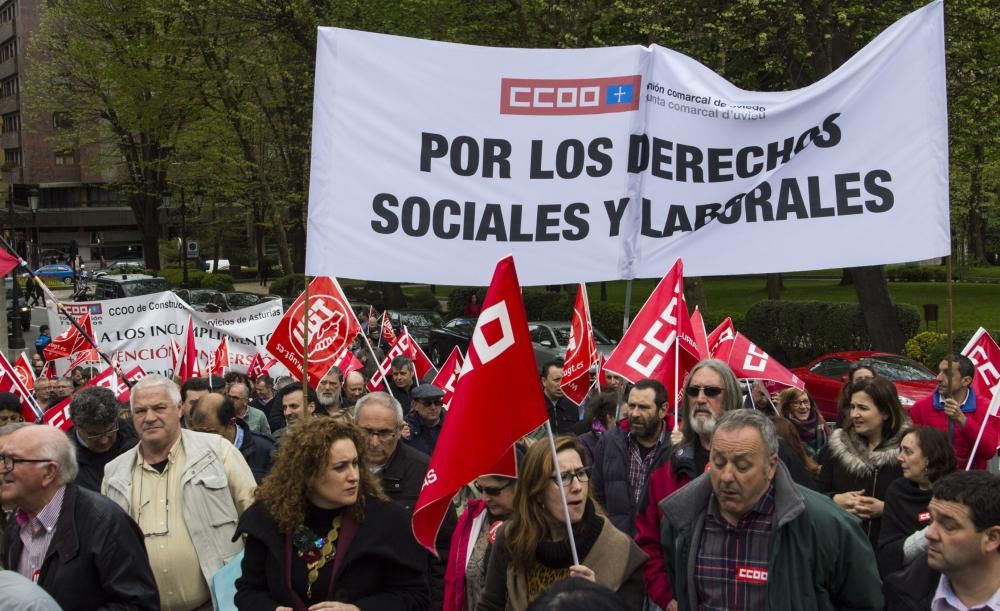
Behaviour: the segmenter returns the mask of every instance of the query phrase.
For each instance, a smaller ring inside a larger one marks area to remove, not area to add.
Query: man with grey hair
[[[82,388],[75,393],[69,407],[73,427],[67,433],[71,442],[75,445],[79,471],[76,481],[78,485],[96,492],[100,492],[105,466],[112,460],[138,443],[138,436],[132,424],[119,416],[120,404],[112,391],[104,387],[90,386]]]
[[[251,431],[271,437],[271,431],[266,414],[262,411],[250,405],[250,387],[245,381],[237,380],[230,383],[226,391],[226,395],[233,403],[237,418],[245,422]]]
[[[319,402],[330,415],[342,409],[342,388],[343,374],[341,369],[334,365],[323,377],[318,384],[316,388],[317,398]]]
[[[105,497],[76,485],[77,465],[73,446],[69,438],[55,427],[31,425],[16,430],[0,439],[0,503],[17,506],[16,519],[7,526],[2,552],[3,563],[40,586],[65,610],[109,608],[157,609],[157,588],[144,546],[142,533],[126,513]]]
[[[400,443],[400,433],[403,422],[403,410],[398,400],[388,393],[379,391],[367,394],[359,399],[355,407],[355,421],[367,438],[369,466],[380,477],[383,488],[389,498],[412,512],[422,486],[430,461],[430,457],[405,443]],[[444,575],[453,531],[457,522],[457,518],[454,507],[450,507],[439,532],[435,547],[438,553],[437,560],[428,554],[431,584],[431,609],[440,609],[443,603]]]
[[[233,538],[239,517],[252,502],[256,484],[253,474],[239,451],[222,436],[182,429],[180,423],[184,410],[178,385],[162,375],[152,374],[143,378],[132,388],[130,401],[134,424],[140,438],[138,445],[124,453],[107,465],[101,491],[123,509],[135,520],[144,536],[159,590],[160,605],[166,609],[211,609],[209,583],[214,574],[240,552],[243,540]]]
[[[778,438],[773,424],[766,416],[754,410],[733,410],[717,419],[710,447],[710,470],[658,504],[662,513],[661,550],[674,600],[667,607],[681,610],[735,608],[758,609],[882,609],[883,601],[875,556],[857,520],[841,510],[830,499],[794,483],[778,457]]]

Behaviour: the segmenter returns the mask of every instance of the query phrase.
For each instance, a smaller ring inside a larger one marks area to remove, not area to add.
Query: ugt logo
[[[348,334],[348,314],[345,310],[346,305],[329,295],[318,295],[309,299],[308,322],[309,349],[310,360],[320,362],[337,357],[337,350],[329,350],[334,344],[344,341]],[[306,323],[304,313],[306,301],[297,304],[289,317],[288,328],[293,347],[301,354],[305,354],[306,338]]]

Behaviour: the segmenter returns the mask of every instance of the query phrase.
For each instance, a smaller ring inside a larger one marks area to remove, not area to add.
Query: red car
[[[826,354],[816,359],[806,366],[791,370],[804,381],[807,391],[811,394],[825,418],[829,421],[836,422],[837,400],[850,368],[858,361],[869,361],[877,374],[893,381],[897,389],[903,407],[908,410],[911,405],[937,388],[936,375],[920,363],[908,357],[896,354],[865,351],[853,351]]]

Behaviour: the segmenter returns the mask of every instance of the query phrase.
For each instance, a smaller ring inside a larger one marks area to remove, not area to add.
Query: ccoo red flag
[[[738,378],[768,380],[786,386],[804,389],[804,382],[794,374],[743,335],[736,332],[733,339],[722,343],[714,357],[726,362]]]
[[[88,337],[93,338],[93,333],[90,314],[88,311],[77,319],[77,323],[85,332],[86,336],[82,335],[72,323],[66,330],[47,344],[43,350],[43,354],[46,360],[54,360],[59,358],[71,356],[78,352],[94,347]]]
[[[485,298],[456,387],[450,410],[429,465],[423,486],[412,514],[412,527],[416,539],[432,553],[436,554],[434,543],[442,521],[456,492],[480,475],[493,474],[516,477],[516,462],[513,446],[522,437],[547,421],[547,414],[538,379],[534,352],[527,326],[527,319],[512,255],[499,261]]]
[[[710,333],[707,339],[707,343],[710,355],[714,357],[719,351],[720,346],[724,343],[733,340],[735,336],[735,331],[734,324],[729,316]]]
[[[590,372],[598,357],[592,326],[585,283],[580,282],[572,316],[570,336],[564,361],[561,387],[566,397],[578,406],[582,404],[590,387]]]
[[[456,345],[431,383],[443,391],[442,404],[445,411],[449,408],[451,401],[454,396],[454,389],[464,361],[460,349]]]
[[[215,352],[210,357],[208,374],[213,375],[224,376],[229,368],[230,361],[230,357],[228,340],[228,336],[223,336]]]
[[[182,383],[192,378],[201,377],[201,369],[198,357],[198,352],[195,342],[193,324],[193,317],[189,316],[189,320],[185,336],[185,341],[184,352],[180,362],[180,370],[176,373],[180,378]]]
[[[336,279],[326,276],[318,276],[310,284],[307,291],[300,295],[280,320],[267,345],[267,350],[295,376],[302,376],[303,359],[308,347],[308,358],[307,383],[315,388],[330,369],[334,361],[344,348],[350,344],[361,329],[356,316]],[[306,293],[310,297],[306,304]]]
[[[690,318],[696,344],[703,360],[709,358],[711,354],[708,346],[708,342],[705,324],[700,309],[696,306],[694,311]]]
[[[101,360],[100,355],[96,349],[91,348],[79,352],[75,354],[67,368],[67,372],[72,372],[77,367],[86,363],[99,363]]]
[[[975,367],[975,372],[972,383],[973,390],[977,397],[983,397],[988,401],[993,399],[997,386],[1000,382],[1000,347],[985,329],[980,327],[964,348],[961,353],[971,359]]]
[[[384,381],[383,372],[389,372],[392,360],[398,356],[406,356],[413,359],[417,381],[421,380],[431,371],[435,369],[431,361],[408,332],[408,329],[404,326],[402,332],[386,353],[381,365],[368,383],[369,392],[375,392],[381,387]]]
[[[350,372],[363,369],[363,365],[353,352],[349,347],[345,347],[339,356],[338,356],[333,365],[339,368],[345,377]]]
[[[396,334],[393,328],[387,312],[383,313],[381,328],[382,338],[390,345],[394,344],[397,340]]]

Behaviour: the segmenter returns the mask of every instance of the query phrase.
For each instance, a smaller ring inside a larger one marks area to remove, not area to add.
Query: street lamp
[[[20,318],[20,294],[18,282],[18,275],[19,267],[11,271],[12,285],[11,298],[13,302],[8,309],[9,314],[8,327],[11,331],[9,338],[8,348],[11,350],[21,350],[25,348],[22,325]],[[13,199],[14,193],[13,184],[10,184],[8,192],[8,198],[10,229],[10,244],[14,244],[14,203]]]
[[[40,234],[37,221],[37,216],[40,199],[40,190],[36,187],[32,187],[28,193],[28,200],[32,215],[32,225],[34,237],[32,242],[33,246],[31,254],[32,264],[33,268],[37,269],[39,265],[40,251]]]

